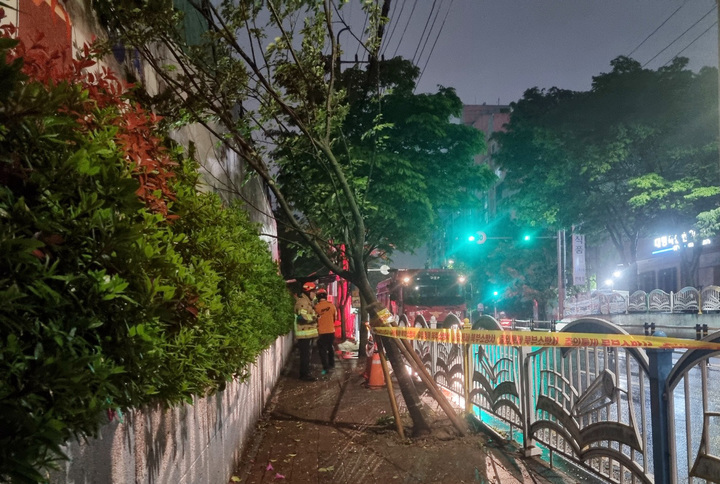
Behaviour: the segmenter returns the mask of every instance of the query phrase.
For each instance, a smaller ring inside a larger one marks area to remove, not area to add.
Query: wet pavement
[[[400,440],[392,414],[387,388],[367,389],[363,375],[365,367],[359,368],[357,359],[339,360],[334,371],[312,383],[297,379],[298,355],[295,351],[245,449],[242,460],[231,481],[250,484],[263,483],[449,483],[545,483],[577,482],[534,459],[523,459],[518,450],[483,434],[460,436],[433,400],[423,396],[424,412],[433,429],[432,437]],[[406,435],[411,435],[412,426],[393,378],[394,386]],[[312,362],[315,375],[321,375],[319,361],[314,353]]]

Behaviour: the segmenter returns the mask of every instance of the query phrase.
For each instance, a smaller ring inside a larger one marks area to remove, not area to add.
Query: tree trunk
[[[399,387],[409,413],[413,422],[413,436],[420,436],[429,434],[431,431],[422,413],[420,399],[415,386],[406,370],[404,361],[393,342],[385,339],[384,346],[386,353],[398,382]],[[371,325],[379,323],[378,313],[383,307],[377,301],[366,274],[361,274],[357,279],[357,283],[363,305],[368,312],[371,320]],[[411,367],[415,367],[414,362],[407,362]],[[360,349],[364,351],[364,345]]]
[[[359,337],[358,344],[358,358],[362,359],[366,358],[366,347],[368,339],[368,335],[367,330],[365,323],[368,319],[368,315],[367,308],[368,304],[365,298],[361,292],[361,304],[359,313],[358,318]]]
[[[406,369],[402,358],[395,346],[394,341],[381,337],[382,344],[389,360],[392,366],[407,408],[413,422],[413,437],[418,437],[430,434],[431,430],[426,421],[422,413],[420,399],[415,386]]]
[[[703,246],[696,243],[696,246],[690,249],[686,248],[681,249],[680,281],[680,288],[689,286],[698,288],[699,284],[699,276],[698,271],[700,258],[703,251]]]

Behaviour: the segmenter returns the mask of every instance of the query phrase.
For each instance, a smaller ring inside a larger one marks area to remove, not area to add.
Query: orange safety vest
[[[316,304],[314,309],[318,316],[318,330],[319,334],[335,333],[335,327],[334,325],[337,312],[334,304],[326,300],[322,300]]]

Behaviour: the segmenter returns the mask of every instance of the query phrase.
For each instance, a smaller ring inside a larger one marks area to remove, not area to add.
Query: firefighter
[[[297,344],[300,354],[300,363],[299,376],[301,380],[308,381],[314,381],[317,379],[310,373],[310,357],[312,340],[318,336],[317,320],[313,305],[315,296],[316,286],[314,282],[305,282],[302,287],[302,294],[296,300],[294,309],[296,314],[295,327],[295,336],[297,340]]]
[[[335,365],[334,356],[335,323],[337,312],[335,305],[327,300],[327,291],[321,288],[317,290],[318,302],[314,307],[318,320],[318,349],[323,368],[322,375],[326,375],[333,370]]]

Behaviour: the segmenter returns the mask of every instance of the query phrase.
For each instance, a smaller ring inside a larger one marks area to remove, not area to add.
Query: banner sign
[[[585,285],[587,281],[586,278],[585,253],[585,235],[573,234],[572,237],[572,253],[573,275],[573,285]]]
[[[607,347],[655,349],[672,349],[676,348],[691,349],[703,349],[720,351],[720,343],[714,343],[687,339],[651,336],[618,334],[545,332],[451,329],[436,329],[413,327],[400,327],[383,326],[374,328],[374,332],[379,335],[392,338],[446,343],[515,346],[546,347]]]

